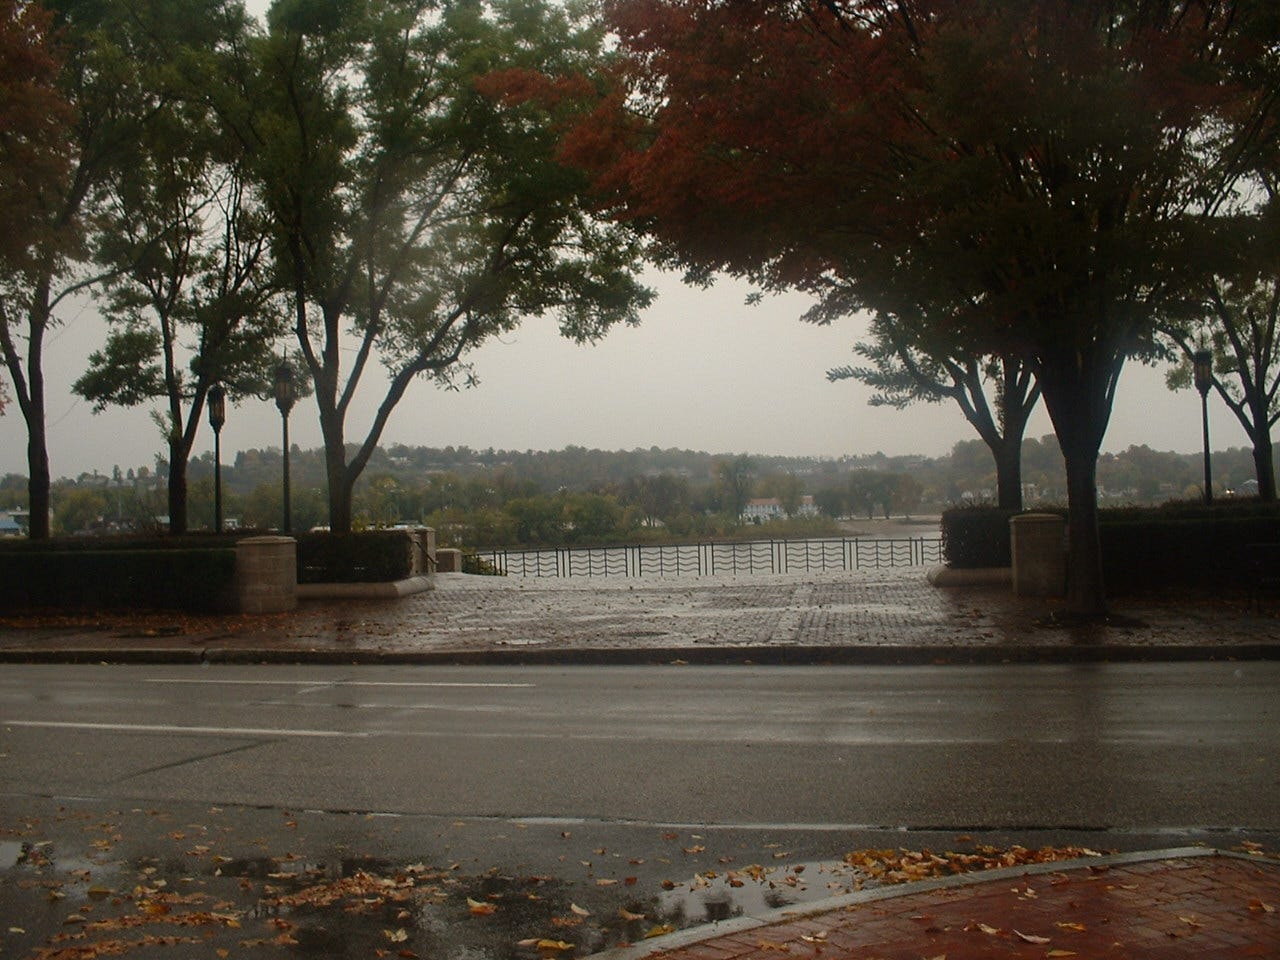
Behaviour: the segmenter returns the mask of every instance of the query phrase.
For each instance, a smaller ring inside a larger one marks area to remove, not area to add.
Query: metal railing
[[[665,577],[800,573],[918,566],[943,562],[941,537],[888,539],[843,538],[693,543],[689,544],[477,550],[477,557],[505,575],[521,577]]]

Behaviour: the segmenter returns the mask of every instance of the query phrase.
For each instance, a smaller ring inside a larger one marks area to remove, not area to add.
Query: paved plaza
[[[899,662],[1036,660],[1086,657],[1137,658],[1269,657],[1280,650],[1280,602],[1254,603],[1245,593],[1225,598],[1176,595],[1115,600],[1115,622],[1068,628],[1052,621],[1059,601],[1015,597],[1007,585],[936,587],[928,581],[924,567],[897,570],[701,578],[515,578],[438,574],[433,589],[396,600],[307,601],[292,613],[251,616],[202,617],[167,613],[0,618],[0,656],[10,659],[135,658],[190,660],[315,658],[433,662],[647,662],[657,660],[788,662]]]

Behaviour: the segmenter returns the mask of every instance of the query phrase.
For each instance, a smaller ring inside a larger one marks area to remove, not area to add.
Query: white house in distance
[[[786,518],[786,513],[778,498],[756,498],[748,501],[741,518],[743,522],[757,524]],[[801,517],[815,516],[819,513],[812,496],[807,495],[802,497],[795,515]]]

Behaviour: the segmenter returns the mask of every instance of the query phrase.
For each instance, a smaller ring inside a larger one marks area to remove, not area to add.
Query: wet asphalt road
[[[88,796],[131,802],[187,801],[344,811],[517,818],[578,818],[659,823],[973,828],[1280,827],[1280,709],[1275,698],[1280,664],[1242,663],[914,668],[653,668],[9,667],[0,686],[7,795]]]
[[[732,891],[732,897],[813,898],[853,880],[819,863],[866,846],[945,846],[974,840],[1132,849],[1203,841],[1226,847],[1245,838],[1273,846],[1280,835],[1280,665],[1269,663],[913,668],[659,668],[7,667],[0,681],[0,908],[8,924],[0,949],[18,956],[66,930],[67,911],[131,912],[157,877],[239,918],[204,943],[271,951],[271,931],[284,931],[317,956],[355,956],[402,943],[424,958],[533,956],[520,940],[557,937],[582,952],[736,907],[708,904],[696,876],[762,863],[772,879]],[[357,930],[350,911],[262,910],[292,872],[402,876],[406,865],[421,865],[436,892],[424,902],[382,904]],[[473,914],[467,900],[500,906],[493,914]],[[55,881],[72,896],[49,900]],[[646,920],[620,922],[619,907]]]

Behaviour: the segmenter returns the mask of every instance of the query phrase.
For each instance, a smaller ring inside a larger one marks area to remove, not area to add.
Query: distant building
[[[0,537],[17,537],[26,535],[29,518],[29,513],[24,510],[0,510]]]
[[[749,501],[743,511],[741,518],[743,522],[759,524],[785,518],[787,515],[778,498],[757,498]],[[815,516],[819,513],[812,496],[807,495],[802,497],[795,514],[800,517]]]

